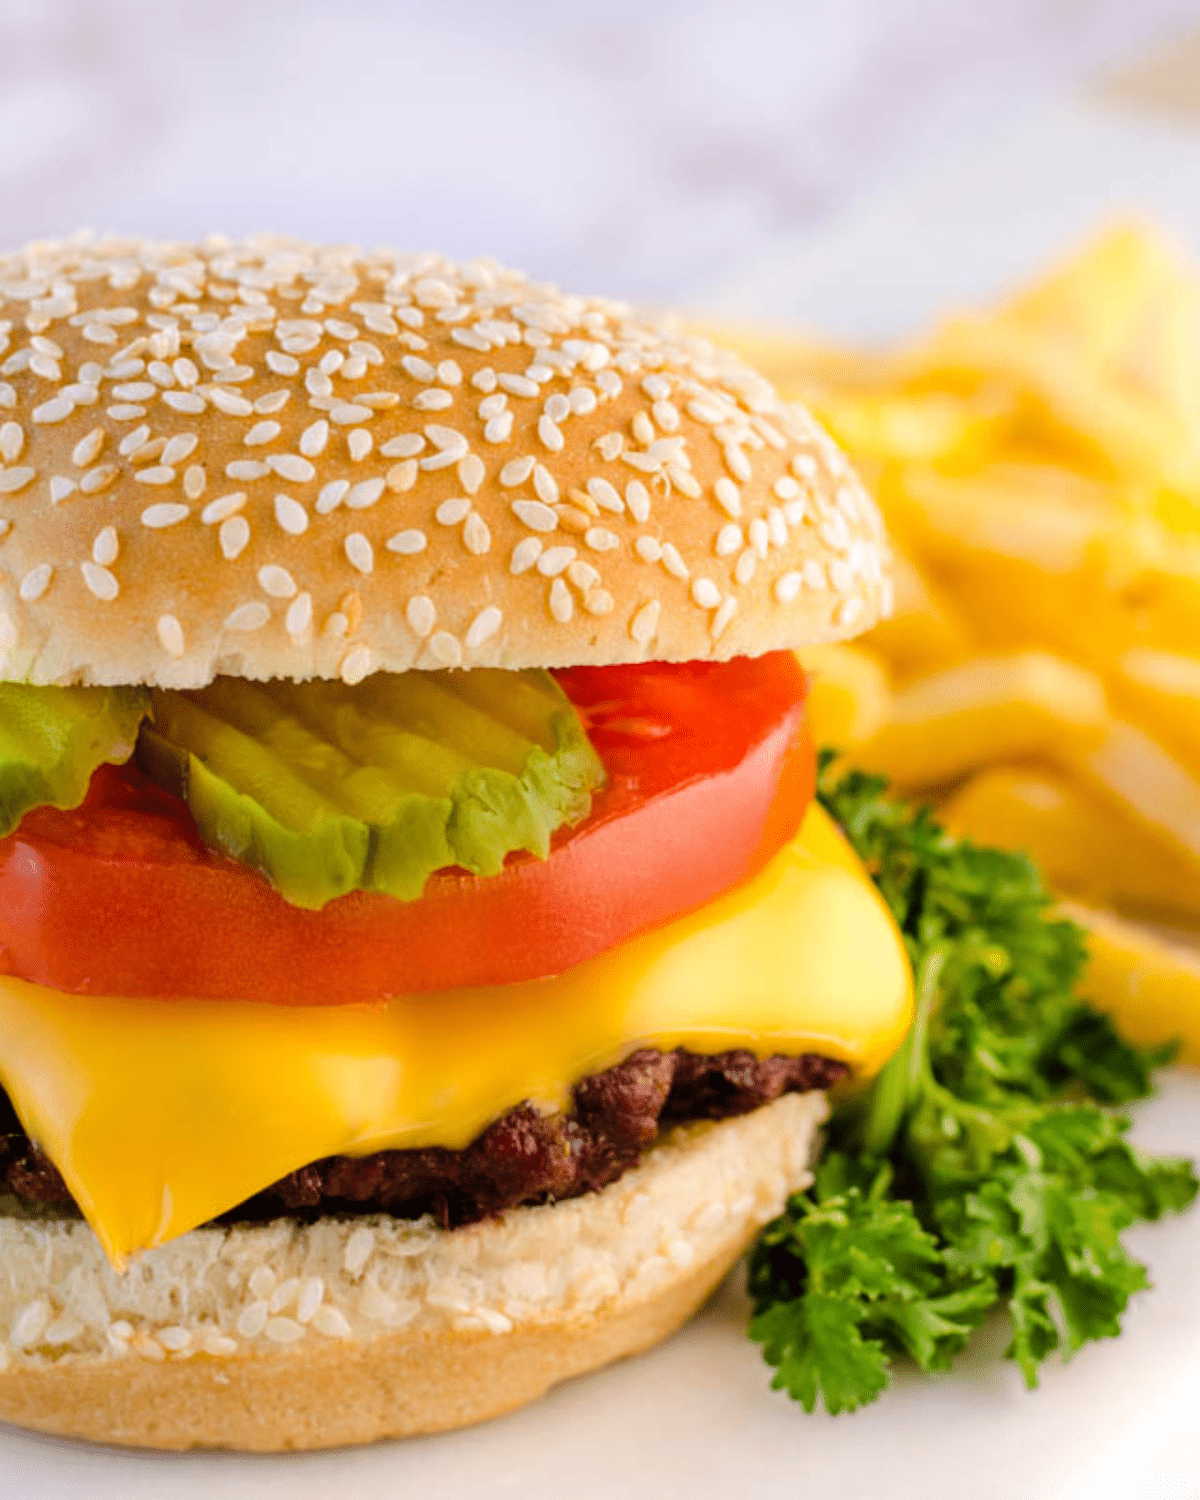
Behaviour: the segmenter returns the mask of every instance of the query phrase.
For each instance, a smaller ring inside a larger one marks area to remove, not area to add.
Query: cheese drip
[[[565,1108],[578,1079],[614,1065],[641,1046],[712,1053],[745,1047],[762,1056],[811,1052],[846,1061],[860,1076],[877,1070],[903,1039],[912,1017],[911,976],[903,942],[881,898],[842,835],[815,803],[796,837],[753,879],[684,918],[647,932],[555,978],[517,985],[402,997],[371,1006],[283,1007],[257,1003],[83,997],[0,977],[0,1079],[29,1135],[51,1157],[112,1261],[163,1243],[234,1207],[292,1170],[327,1156],[433,1145],[462,1149],[496,1118],[526,1099],[548,1109]]]

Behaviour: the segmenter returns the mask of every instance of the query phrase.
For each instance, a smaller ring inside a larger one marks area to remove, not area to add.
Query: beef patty
[[[476,1222],[515,1206],[564,1199],[604,1188],[633,1166],[664,1129],[689,1121],[722,1119],[750,1112],[786,1093],[826,1088],[845,1074],[847,1065],[814,1054],[760,1059],[745,1049],[704,1056],[681,1049],[667,1052],[643,1048],[610,1070],[584,1078],[574,1089],[571,1110],[547,1115],[524,1103],[498,1119],[465,1149],[425,1148],[326,1158],[294,1171],[224,1217],[225,1221],[378,1212],[409,1218],[431,1213],[446,1228]],[[23,1131],[6,1097],[0,1092],[0,1187],[28,1202],[70,1208],[74,1202],[58,1171]]]

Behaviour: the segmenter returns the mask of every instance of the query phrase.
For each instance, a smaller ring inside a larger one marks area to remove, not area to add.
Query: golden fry
[[[800,653],[805,670],[813,674],[807,705],[807,718],[815,744],[839,748],[852,747],[870,738],[888,718],[891,694],[887,671],[876,655],[860,646],[834,644],[807,648]]]
[[[970,633],[960,613],[945,594],[931,583],[903,553],[895,552],[893,562],[895,601],[892,615],[874,628],[868,639],[869,645],[886,659],[896,672],[905,676],[921,674],[963,661],[972,654],[974,647]]]
[[[1200,864],[1158,839],[1144,827],[1055,771],[1035,767],[997,766],[980,771],[942,803],[940,814],[951,831],[982,842],[1025,852],[1038,864],[1048,884],[1063,892],[1139,915],[1165,920],[1200,921]]]
[[[1029,651],[1002,656],[983,656],[915,681],[893,694],[890,720],[852,757],[856,763],[886,775],[901,788],[925,788],[945,785],[994,760],[1044,757],[1071,749],[1083,755],[1105,737],[1109,721],[1105,691],[1095,675],[1045,652]]]
[[[1082,987],[1083,994],[1096,1006],[1112,1015],[1125,1035],[1139,1044],[1150,1045],[1177,1040],[1182,1043],[1181,1060],[1200,1065],[1200,952],[1155,935],[1138,924],[1073,901],[1062,902],[1061,913],[1087,930],[1089,959]]]

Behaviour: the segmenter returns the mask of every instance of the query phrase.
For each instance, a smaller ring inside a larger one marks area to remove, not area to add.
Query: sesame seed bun
[[[823,1095],[790,1095],[738,1119],[680,1130],[606,1191],[552,1206],[517,1209],[496,1220],[454,1231],[385,1218],[201,1229],[141,1257],[124,1277],[110,1268],[90,1231],[78,1222],[0,1217],[0,1419],[55,1434],[147,1448],[226,1447],[260,1450],[329,1447],[466,1426],[523,1406],[555,1383],[649,1347],[675,1330],[705,1298],[756,1234],[811,1177],[809,1165],[825,1110]]]
[[[0,675],[42,683],[201,685],[216,675],[361,678],[376,670],[723,658],[833,640],[867,629],[889,606],[880,516],[834,446],[811,418],[733,356],[609,301],[570,296],[484,261],[467,263],[267,239],[182,244],[78,238],[32,245],[0,261]]]

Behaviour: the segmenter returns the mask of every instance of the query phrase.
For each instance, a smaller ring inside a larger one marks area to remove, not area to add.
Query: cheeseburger
[[[653,1345],[688,1317],[792,1191],[805,1186],[828,1085],[875,1071],[907,1031],[912,999],[903,944],[866,874],[818,805],[796,648],[861,632],[889,608],[879,515],[824,432],[735,358],[607,300],[569,296],[494,265],[263,239],[178,244],[78,237],[0,258],[0,1419],[55,1433],[151,1447],[311,1448],[456,1427],[520,1406],[558,1381]]]

